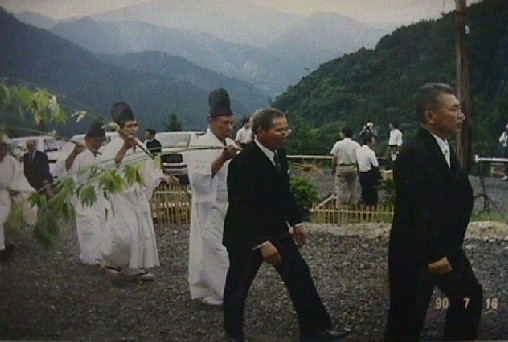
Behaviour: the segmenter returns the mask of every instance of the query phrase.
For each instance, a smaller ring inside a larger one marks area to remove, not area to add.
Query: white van
[[[202,132],[187,131],[183,132],[162,132],[156,133],[155,138],[160,142],[162,146],[161,167],[164,173],[176,176],[182,184],[188,184],[188,172],[184,157],[187,152],[181,150],[189,147],[189,145],[193,144],[197,138],[206,133]]]

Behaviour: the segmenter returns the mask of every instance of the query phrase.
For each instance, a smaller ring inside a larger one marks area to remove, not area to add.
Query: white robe
[[[74,204],[76,215],[76,227],[78,239],[80,247],[80,261],[86,264],[99,264],[102,258],[102,241],[105,228],[106,212],[108,209],[108,204],[104,196],[104,192],[99,189],[98,184],[93,184],[97,198],[95,202],[91,205],[82,205],[80,198],[74,198]],[[67,174],[73,177],[74,181],[79,185],[87,183],[89,178],[91,166],[100,164],[103,159],[101,154],[94,155],[94,153],[87,148],[77,156]]]
[[[121,192],[113,194],[108,194],[111,211],[108,215],[106,222],[102,255],[107,265],[119,267],[127,267],[131,269],[148,268],[159,266],[159,261],[153,222],[149,202],[154,190],[164,176],[161,170],[156,167],[152,159],[137,146],[135,151],[129,148],[119,168],[126,164],[133,165],[141,165],[140,172],[143,184],[135,183]],[[122,137],[114,137],[109,144],[103,148],[103,156],[105,160],[110,160],[109,167],[114,167],[114,158],[124,143]]]
[[[201,298],[211,298],[222,300],[227,271],[229,265],[227,252],[222,243],[224,220],[228,205],[227,188],[227,178],[228,162],[220,169],[214,177],[211,176],[211,163],[221,154],[222,149],[215,150],[200,150],[189,153],[187,163],[189,179],[192,191],[190,237],[189,242],[189,255],[188,278],[192,299]],[[194,145],[199,146],[207,146],[224,147],[221,141],[208,129],[206,134],[197,139]],[[229,138],[226,143],[228,145],[235,143]]]
[[[5,246],[4,225],[11,210],[13,201],[16,206],[20,205],[24,207],[30,207],[27,200],[31,193],[35,192],[28,182],[24,174],[22,166],[16,159],[8,155],[0,162],[0,250],[4,250]],[[9,191],[13,191],[18,193],[11,199]],[[33,220],[27,223],[34,224]],[[26,214],[24,213],[25,220],[27,220]]]

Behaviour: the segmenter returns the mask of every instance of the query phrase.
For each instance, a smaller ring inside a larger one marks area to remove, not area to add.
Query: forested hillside
[[[398,29],[382,39],[373,50],[362,50],[324,64],[276,99],[275,106],[287,112],[294,127],[294,133],[289,148],[291,153],[327,153],[337,138],[341,127],[346,124],[358,132],[367,121],[375,122],[382,138],[388,135],[388,123],[393,119],[399,120],[409,137],[414,131],[415,125],[413,104],[415,89],[427,82],[445,82],[454,85],[456,76],[455,57],[455,31],[453,14],[449,13],[439,20],[422,22]],[[470,71],[471,92],[473,100],[472,116],[473,120],[473,153],[492,154],[499,152],[497,138],[508,120],[508,30],[508,0],[486,0],[470,7],[468,11]]]
[[[170,114],[174,113],[184,125],[184,129],[205,129],[208,110],[208,91],[170,75],[162,75],[125,68],[104,61],[73,43],[67,41],[47,31],[29,26],[21,22],[0,7],[0,73],[0,78],[10,78],[19,79],[22,83],[27,82],[34,87],[47,89],[57,94],[66,96],[84,105],[85,107],[66,101],[72,110],[90,109],[103,115],[109,120],[109,110],[115,101],[125,101],[131,104],[141,123],[143,128],[149,127],[162,128],[167,121]],[[260,105],[245,105],[232,95],[232,107],[239,116],[247,115]],[[59,134],[70,135],[84,132],[86,125],[59,127]],[[15,113],[2,113],[2,118],[8,127],[15,126],[20,117]]]

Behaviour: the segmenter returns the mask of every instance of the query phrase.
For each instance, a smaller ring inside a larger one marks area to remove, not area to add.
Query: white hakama
[[[192,190],[191,219],[189,245],[189,255],[188,278],[192,299],[210,299],[217,303],[222,301],[226,276],[229,264],[227,251],[222,243],[224,220],[228,206],[227,185],[227,177],[228,161],[212,178],[211,171],[211,164],[222,152],[224,146],[220,140],[208,129],[207,133],[196,140],[195,145],[220,147],[215,150],[200,150],[189,153],[187,162],[189,179]],[[235,144],[232,140],[228,139],[227,144]]]
[[[138,147],[134,150],[129,148],[118,170],[127,165],[139,165],[141,177],[143,184],[135,183],[118,193],[108,194],[111,211],[108,215],[106,222],[102,255],[105,263],[110,266],[119,267],[127,267],[131,269],[150,268],[159,266],[159,261],[153,222],[149,202],[156,187],[164,176],[162,172],[148,155]],[[103,149],[103,156],[105,160],[111,160],[110,165],[114,165],[114,158],[123,145],[124,141],[121,137],[115,137]]]
[[[28,182],[24,174],[22,166],[14,157],[7,155],[0,163],[0,251],[5,249],[5,243],[4,226],[11,211],[13,205],[22,207],[24,219],[30,224],[34,224],[36,216],[35,214],[36,210],[30,206],[27,200],[30,195],[35,192]]]

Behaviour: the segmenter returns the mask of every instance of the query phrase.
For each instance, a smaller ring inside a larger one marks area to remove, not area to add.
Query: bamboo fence
[[[385,204],[374,206],[340,204],[336,197],[332,195],[320,203],[310,210],[311,214],[311,222],[325,224],[342,224],[365,223],[386,223],[391,222],[393,215],[393,205]]]
[[[178,225],[190,223],[191,191],[190,186],[185,184],[168,185],[164,183],[161,183],[154,192],[150,203],[153,220],[157,225],[159,229],[168,224],[174,224]]]
[[[376,223],[390,223],[393,217],[393,206],[385,204],[374,206],[340,204],[336,197],[332,195],[320,203],[310,210],[311,214],[311,223],[330,224]],[[185,184],[169,185],[162,183],[155,191],[150,202],[153,219],[159,229],[168,224],[190,224],[191,190],[190,186]]]

